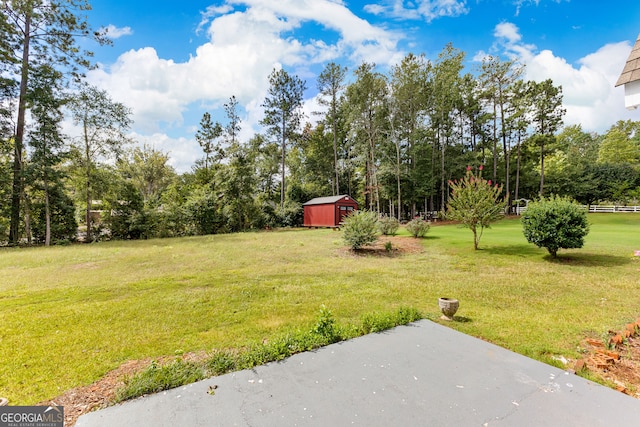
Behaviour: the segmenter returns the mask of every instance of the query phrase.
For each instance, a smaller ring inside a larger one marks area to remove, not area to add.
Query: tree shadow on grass
[[[631,263],[633,259],[627,257],[603,254],[583,253],[573,253],[571,254],[560,254],[555,258],[548,254],[543,258],[547,261],[555,264],[564,265],[571,265],[589,267],[613,267],[626,265]]]
[[[632,262],[631,257],[618,256],[605,254],[583,253],[562,253],[561,251],[555,259],[544,249],[537,248],[533,245],[510,245],[508,246],[498,246],[486,248],[479,248],[484,252],[496,255],[514,256],[523,257],[533,257],[543,255],[543,259],[551,263],[562,265],[570,265],[590,267],[611,267],[627,265]]]
[[[540,249],[532,245],[527,245],[523,244],[521,245],[497,246],[492,247],[484,248],[480,246],[481,251],[496,255],[502,255],[515,256],[526,257],[538,255],[540,254]]]
[[[428,235],[426,235],[420,239],[425,240],[438,240],[443,238],[439,236]]]

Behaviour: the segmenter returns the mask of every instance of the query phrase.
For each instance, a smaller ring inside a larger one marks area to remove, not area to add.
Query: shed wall
[[[316,205],[304,206],[304,226],[313,227],[332,227],[336,226],[335,208],[335,204],[325,204],[323,205]]]

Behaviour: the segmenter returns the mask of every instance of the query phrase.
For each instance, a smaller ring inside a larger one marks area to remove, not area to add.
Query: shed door
[[[343,218],[353,212],[354,208],[351,206],[340,206],[339,209],[339,219],[338,223],[342,223],[343,222]]]

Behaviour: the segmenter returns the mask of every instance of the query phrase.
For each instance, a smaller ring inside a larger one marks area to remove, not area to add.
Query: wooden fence
[[[590,205],[588,208],[589,213],[615,213],[622,212],[620,213],[629,212],[633,212],[640,213],[640,206],[626,206],[604,205]],[[519,207],[515,210],[517,215],[521,215],[526,209],[526,207]],[[586,210],[587,206],[582,204],[582,208]]]

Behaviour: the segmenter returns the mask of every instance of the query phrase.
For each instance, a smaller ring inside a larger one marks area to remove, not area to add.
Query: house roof
[[[341,195],[337,196],[334,196],[314,198],[303,204],[303,206],[314,205],[328,204],[332,204],[337,202],[345,198],[347,198],[347,200],[351,200],[355,202],[350,196],[346,195]]]
[[[640,80],[640,35],[639,35],[631,52],[628,58],[624,68],[616,84],[615,85],[616,87],[622,85],[632,82]]]

